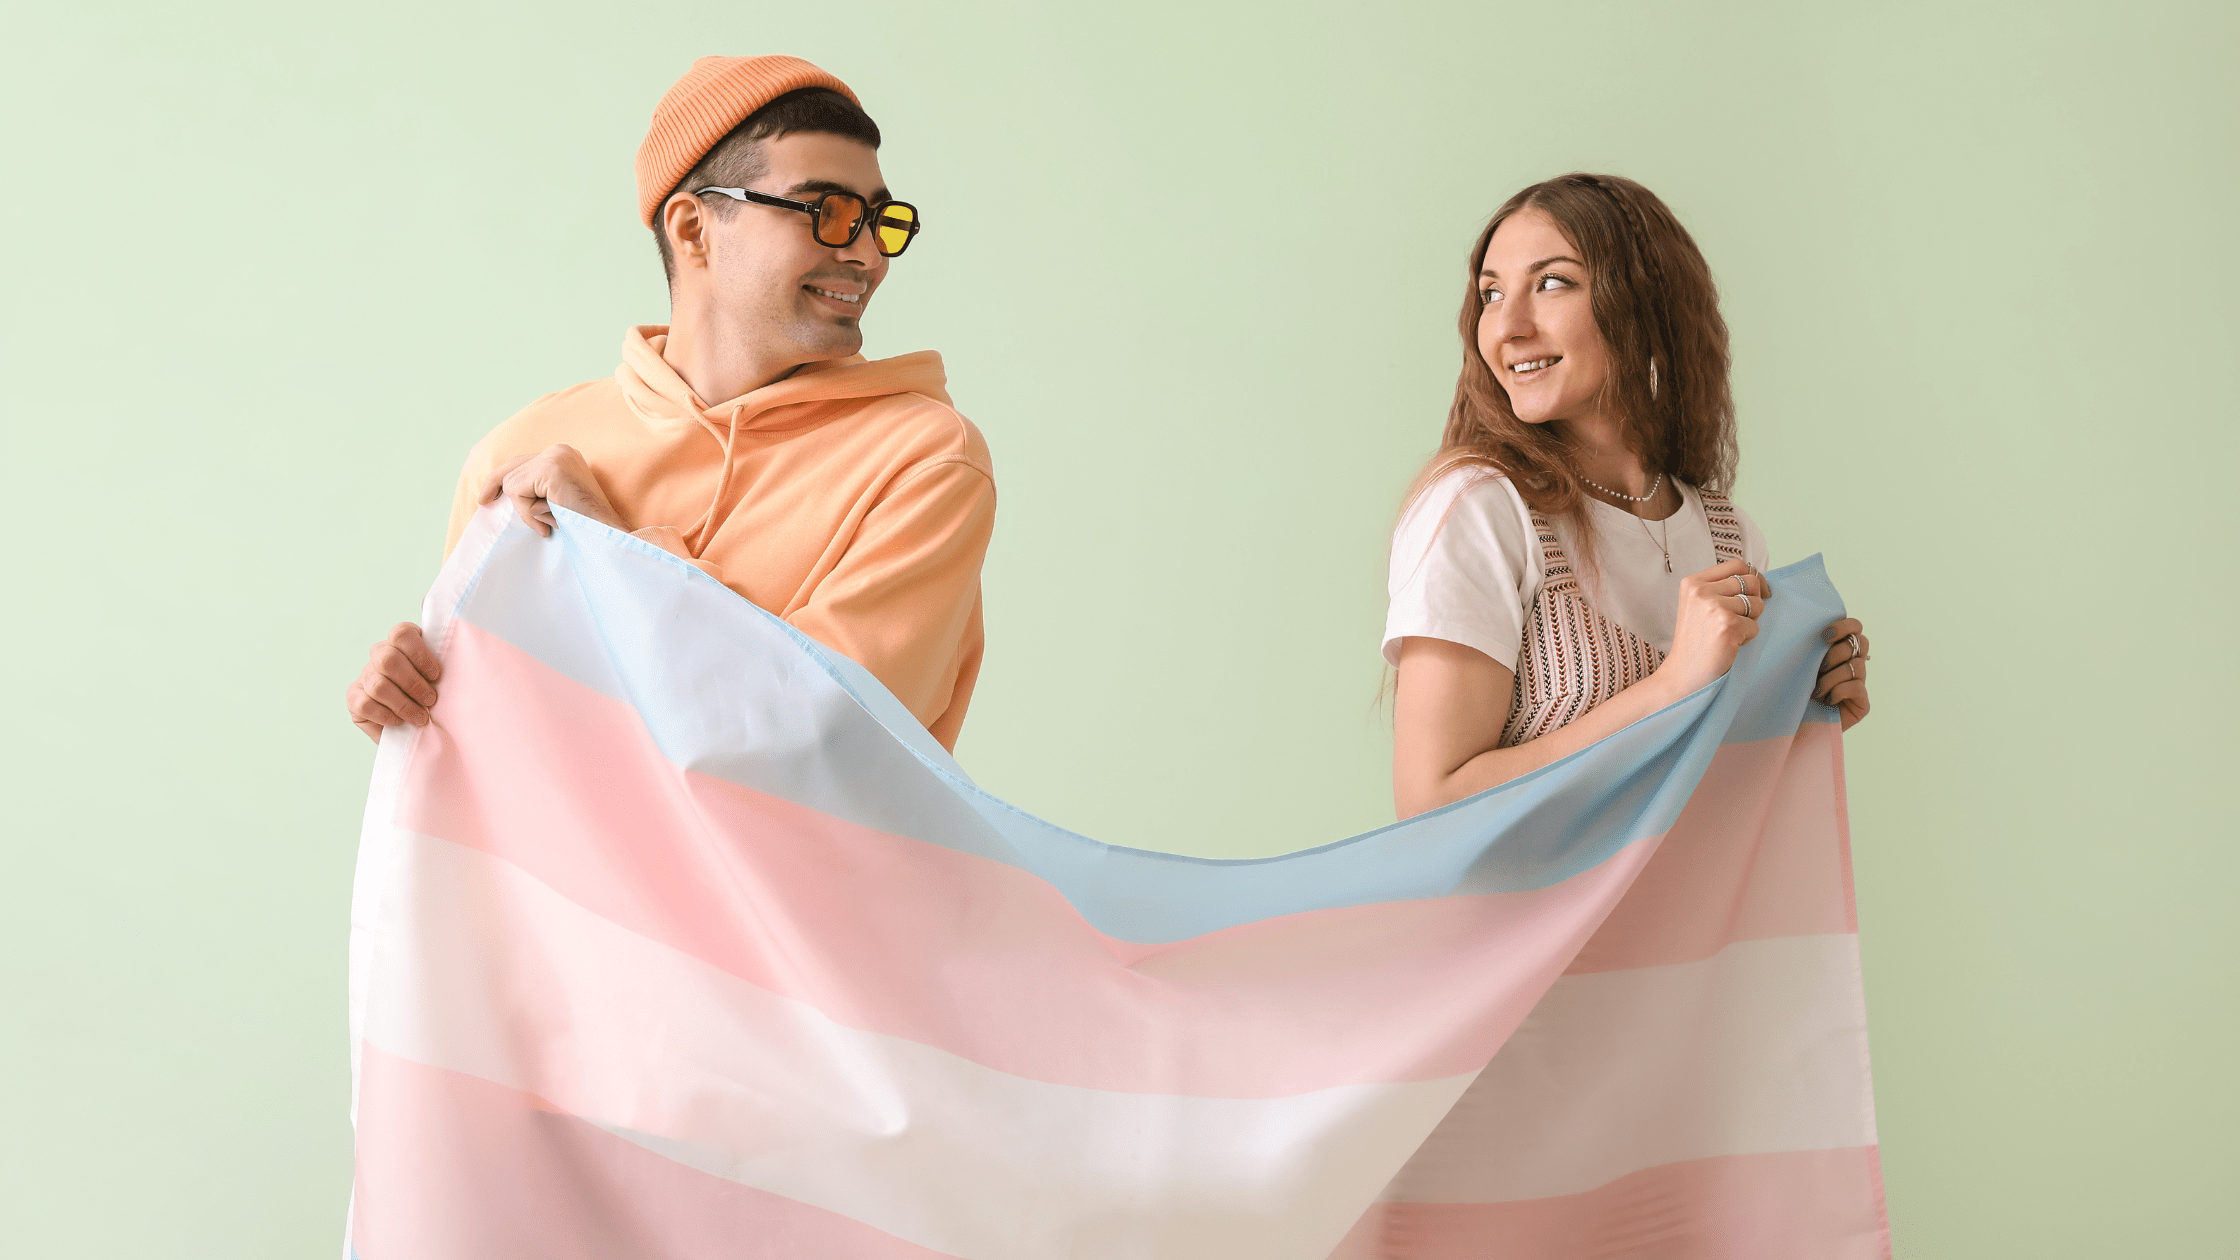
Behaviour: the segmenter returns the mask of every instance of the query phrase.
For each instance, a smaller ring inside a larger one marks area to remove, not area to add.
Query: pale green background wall
[[[1819,550],[1876,636],[1876,715],[1850,740],[1857,863],[1892,1218],[1903,1257],[2236,1256],[2232,762],[2235,251],[2234,11],[2229,5],[1458,4],[1078,6],[552,5],[10,6],[0,44],[7,615],[5,865],[0,867],[0,1250],[31,1257],[331,1255],[348,1180],[342,969],[347,881],[369,749],[339,710],[367,643],[418,606],[464,447],[534,395],[611,370],[622,326],[664,315],[652,244],[631,219],[630,157],[656,96],[700,52],[796,51],[854,81],[887,130],[886,170],[931,224],[871,313],[873,353],[938,347],[996,454],[1004,498],[987,576],[991,651],[961,756],[994,791],[1105,838],[1213,852],[1261,852],[1330,839],[1389,818],[1377,691],[1383,533],[1444,415],[1463,252],[1485,213],[1516,186],[1572,167],[1623,172],[1662,192],[1699,237],[1726,292],[1744,420],[1743,499],[1786,561]]]

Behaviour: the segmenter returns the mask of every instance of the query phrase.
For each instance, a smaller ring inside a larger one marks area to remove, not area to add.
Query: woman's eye
[[[1489,305],[1500,296],[1498,290],[1490,288],[1480,290],[1481,305]]]
[[[1543,276],[1538,287],[1539,291],[1547,291],[1554,286],[1570,287],[1571,282],[1562,276],[1550,273]]]

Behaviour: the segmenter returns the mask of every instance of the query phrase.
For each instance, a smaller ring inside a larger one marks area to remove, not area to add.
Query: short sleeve
[[[1413,636],[1435,638],[1474,648],[1507,668],[1514,668],[1525,614],[1538,590],[1541,574],[1528,513],[1507,479],[1480,466],[1463,466],[1439,476],[1418,495],[1395,528],[1388,579],[1389,605],[1383,643],[1385,661],[1397,666],[1403,639]]]

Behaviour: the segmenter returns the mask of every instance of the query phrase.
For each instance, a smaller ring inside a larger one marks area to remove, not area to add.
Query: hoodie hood
[[[713,406],[700,399],[662,357],[667,331],[664,326],[637,326],[626,332],[615,378],[629,409],[657,435],[677,436],[696,426],[715,440],[720,449],[720,467],[711,497],[698,522],[690,528],[656,527],[665,537],[655,541],[689,558],[699,560],[718,526],[720,508],[734,472],[733,454],[739,433],[760,428],[783,429],[778,414],[794,405],[918,393],[950,407],[940,355],[928,350],[871,362],[859,357],[801,365],[790,376]]]
[[[858,355],[844,359],[805,364],[786,378],[713,405],[701,400],[662,357],[667,331],[666,326],[637,326],[625,332],[615,378],[631,411],[657,431],[695,425],[720,438],[725,432],[757,428],[775,411],[798,404],[915,393],[951,406],[941,356],[932,350],[869,361]]]

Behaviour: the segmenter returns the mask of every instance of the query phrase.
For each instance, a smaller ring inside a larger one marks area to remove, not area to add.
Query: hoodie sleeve
[[[489,455],[489,444],[487,440],[471,448],[463,465],[455,491],[443,554],[446,560],[479,508],[477,493],[494,464]]]
[[[946,748],[953,749],[977,678],[984,645],[980,572],[993,529],[995,489],[989,473],[968,459],[953,457],[927,465],[896,484],[867,515],[840,560],[787,620],[811,637],[858,662],[888,687]]]

